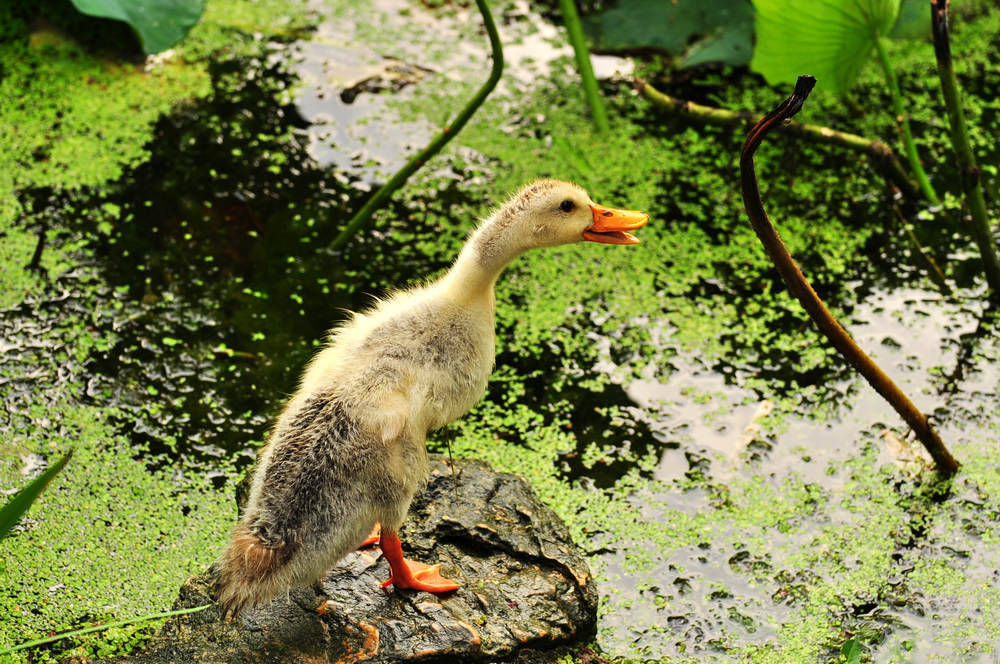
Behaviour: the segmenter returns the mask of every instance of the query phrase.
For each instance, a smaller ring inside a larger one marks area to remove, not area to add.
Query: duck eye
[[[568,213],[572,211],[575,207],[573,201],[567,199],[562,202],[559,207],[563,212]]]

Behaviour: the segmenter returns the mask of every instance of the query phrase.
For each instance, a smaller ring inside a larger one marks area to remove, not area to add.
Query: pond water
[[[835,206],[855,214],[845,229],[864,237],[847,266],[825,278],[821,273],[817,288],[847,317],[858,341],[933,418],[968,470],[949,486],[937,485],[887,452],[883,432],[904,430],[893,412],[821,345],[759,258],[718,259],[732,242],[736,251],[756,252],[752,239],[732,234],[742,224],[734,194],[677,170],[670,174],[674,196],[648,199],[655,216],[636,252],[654,252],[656,259],[561,253],[549,269],[541,258],[516,266],[500,285],[498,375],[467,425],[456,425],[434,436],[437,448],[446,440],[471,457],[476,445],[494,438],[507,454],[544,454],[539,491],[568,521],[599,574],[603,600],[599,644],[609,655],[649,659],[816,661],[833,658],[841,643],[854,635],[864,642],[876,661],[994,661],[999,623],[993,528],[999,517],[995,453],[1000,399],[996,316],[983,304],[982,286],[972,279],[960,284],[950,296],[921,279],[903,235],[886,222],[888,196],[857,192],[878,179],[859,180]],[[495,141],[534,135],[526,151],[557,151],[538,128],[549,120],[518,115],[524,96],[545,97],[538,86],[569,66],[557,30],[522,4],[513,4],[503,16],[504,39],[510,44],[505,86],[488,117],[506,118],[437,161],[342,253],[327,248],[340,223],[362,203],[370,189],[432,135],[434,112],[415,112],[423,97],[460,97],[484,76],[477,18],[467,9],[434,12],[399,0],[376,3],[372,15],[338,4],[308,41],[270,46],[259,57],[223,60],[213,66],[214,94],[159,122],[148,159],[117,182],[98,190],[28,192],[30,223],[65,228],[65,237],[87,236],[93,272],[63,275],[47,300],[2,313],[4,364],[30,363],[32,340],[46,336],[68,307],[91,311],[96,337],[102,330],[115,341],[82,359],[90,375],[86,397],[116,407],[121,429],[154,471],[181,463],[185,472],[201,472],[222,495],[252,460],[285,396],[329,327],[389,289],[415,282],[446,267],[475,218],[506,193],[492,190],[504,165],[481,137],[490,130]],[[644,291],[599,292],[615,279],[587,290],[582,281],[551,287],[581,290],[567,307],[550,291],[525,285],[551,268],[585,280],[592,271],[623,264]],[[695,242],[720,252],[695,277],[674,277]],[[622,114],[636,125],[622,139],[692,130]],[[718,150],[715,176],[733,185],[724,149],[688,145],[692,163],[705,165],[704,150]],[[34,380],[58,380],[59,366],[39,367],[16,393],[28,405]],[[827,237],[804,243],[806,267],[822,268]],[[698,230],[682,221],[697,207],[718,224]],[[798,155],[828,168],[843,157]],[[609,95],[628,96],[624,85],[605,83]],[[605,70],[626,69],[622,61],[605,60]]]

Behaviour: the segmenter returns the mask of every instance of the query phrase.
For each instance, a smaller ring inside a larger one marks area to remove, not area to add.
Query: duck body
[[[494,364],[494,286],[503,267],[526,249],[586,239],[583,232],[606,234],[608,243],[629,244],[636,240],[620,230],[599,231],[598,212],[584,191],[567,183],[544,179],[526,187],[474,232],[451,269],[435,282],[390,296],[333,332],[327,345],[309,364],[295,393],[284,408],[258,460],[246,509],[218,562],[218,600],[227,616],[239,613],[244,607],[261,603],[292,586],[311,583],[347,553],[358,548],[377,522],[382,526],[381,545],[393,573],[389,582],[400,588],[445,592],[459,588],[455,582],[442,578],[434,568],[403,559],[397,534],[415,494],[428,476],[427,433],[463,415],[482,397]],[[649,219],[640,213],[613,211],[632,215],[626,222],[616,218],[617,226],[636,228]],[[555,232],[545,224],[561,222]]]

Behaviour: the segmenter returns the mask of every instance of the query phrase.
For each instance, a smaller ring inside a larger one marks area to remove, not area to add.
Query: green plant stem
[[[198,612],[210,608],[213,604],[207,604],[201,606],[147,615],[143,616],[65,632],[44,638],[26,642],[4,649],[0,649],[0,656],[20,650],[50,643],[63,639],[135,623]]]
[[[928,202],[935,206],[940,205],[940,201],[929,180],[921,164],[912,135],[907,116],[903,108],[901,95],[894,72],[885,47],[884,40],[880,35],[875,35],[874,41],[890,92],[894,112],[897,122],[902,130],[905,150],[912,171]]]
[[[958,464],[927,419],[878,365],[871,360],[832,315],[806,279],[785,246],[764,210],[755,173],[753,155],[767,133],[798,112],[816,81],[812,76],[800,76],[792,95],[753,127],[745,142],[740,158],[741,186],[745,208],[754,230],[789,289],[796,297],[820,330],[838,351],[901,416],[911,428],[933,458],[940,473],[945,476],[951,476],[958,470]]]
[[[918,199],[921,195],[919,190],[909,177],[893,150],[883,142],[821,126],[791,120],[781,125],[780,130],[820,143],[832,145],[868,155],[889,180],[909,199]],[[636,87],[647,100],[678,115],[710,124],[737,126],[752,126],[757,118],[748,111],[738,111],[702,105],[689,101],[672,97],[661,92],[645,81],[637,80]]]
[[[51,465],[40,475],[15,494],[9,501],[0,508],[0,540],[4,539],[10,531],[24,515],[33,503],[65,466],[74,454],[71,449],[59,460]]]
[[[962,186],[970,213],[973,234],[983,260],[986,277],[994,299],[1000,299],[1000,261],[990,229],[980,179],[980,172],[972,150],[960,97],[950,49],[948,18],[949,0],[934,0],[931,4],[932,28],[938,72],[945,101],[950,128],[951,141],[957,157]]]
[[[605,133],[609,131],[609,124],[607,116],[600,94],[596,78],[594,74],[580,19],[575,4],[575,0],[560,0],[560,6],[564,22],[568,32],[569,40],[573,48],[578,69],[582,79],[584,93],[588,104],[595,127],[599,133]]]
[[[488,79],[449,125],[443,128],[439,134],[424,148],[406,163],[403,168],[399,171],[374,194],[346,225],[331,244],[331,248],[336,249],[342,248],[360,228],[368,222],[376,210],[394,193],[404,185],[408,178],[444,147],[453,137],[457,135],[495,87],[501,76],[504,62],[501,42],[492,16],[485,0],[476,0],[476,4],[482,16],[492,49],[492,68]]]

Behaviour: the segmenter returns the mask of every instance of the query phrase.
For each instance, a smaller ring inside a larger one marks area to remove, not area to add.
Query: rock
[[[158,664],[170,662],[240,663],[245,662],[292,663],[488,662],[513,659],[529,649],[531,661],[546,661],[540,652],[588,639],[595,633],[597,596],[586,561],[574,546],[562,521],[537,499],[529,485],[518,476],[496,473],[480,461],[460,461],[458,500],[454,493],[451,470],[443,458],[432,457],[430,483],[414,502],[400,536],[407,556],[420,561],[442,563],[442,574],[463,584],[460,590],[440,596],[422,592],[382,589],[379,584],[389,577],[389,568],[377,547],[349,554],[312,588],[298,588],[229,624],[222,620],[217,607],[170,619],[142,653],[125,661]],[[174,608],[181,609],[211,603],[211,574],[207,572],[184,583]]]

